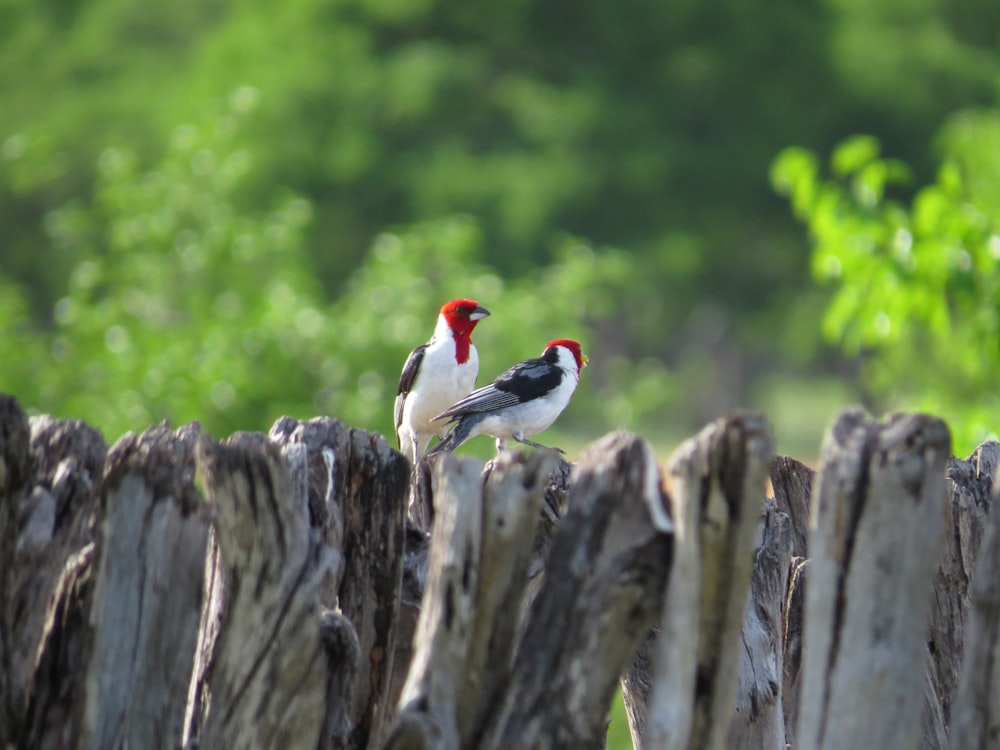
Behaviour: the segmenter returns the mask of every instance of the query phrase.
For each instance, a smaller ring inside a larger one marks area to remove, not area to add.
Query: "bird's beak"
[[[586,355],[581,354],[582,367],[586,367],[588,365],[589,359]]]
[[[486,317],[491,314],[485,307],[481,306],[477,306],[469,315],[469,319],[473,321],[477,321]]]

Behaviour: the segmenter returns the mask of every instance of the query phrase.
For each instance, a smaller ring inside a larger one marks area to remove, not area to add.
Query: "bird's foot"
[[[547,446],[527,439],[522,437],[513,436],[513,439],[520,443],[531,446],[537,449],[553,450],[564,456],[566,452],[560,448],[553,446]]]

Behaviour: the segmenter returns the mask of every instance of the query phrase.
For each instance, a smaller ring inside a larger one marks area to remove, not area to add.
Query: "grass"
[[[626,713],[620,688],[616,693],[610,709],[610,723],[607,735],[607,750],[633,750],[633,746]]]

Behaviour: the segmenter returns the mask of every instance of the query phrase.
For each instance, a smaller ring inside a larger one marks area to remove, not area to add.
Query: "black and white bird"
[[[479,435],[488,435],[496,439],[497,451],[505,448],[507,439],[540,448],[547,447],[526,438],[548,428],[567,406],[578,384],[581,370],[588,362],[577,340],[559,339],[548,343],[541,357],[523,361],[509,368],[490,384],[474,391],[435,417],[435,421],[456,426],[432,451],[453,451],[468,440]]]
[[[472,299],[454,299],[441,306],[433,335],[427,343],[416,348],[411,352],[403,368],[394,405],[394,421],[399,448],[415,465],[426,451],[431,439],[445,431],[445,424],[433,422],[434,417],[474,389],[479,369],[478,352],[472,342],[471,335],[478,321],[490,315],[488,310]]]

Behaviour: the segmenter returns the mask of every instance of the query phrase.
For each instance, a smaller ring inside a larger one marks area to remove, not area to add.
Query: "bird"
[[[435,446],[431,453],[453,451],[473,437],[484,434],[495,438],[498,452],[504,449],[508,439],[537,448],[548,447],[527,438],[548,428],[567,406],[578,384],[581,371],[588,361],[577,341],[568,338],[549,341],[540,357],[526,360],[511,366],[491,383],[472,392],[435,417],[434,420],[456,425],[453,430]]]
[[[475,388],[479,368],[478,352],[471,339],[471,334],[479,321],[491,313],[474,299],[454,299],[441,306],[433,335],[427,343],[417,347],[410,353],[403,367],[394,404],[394,422],[399,449],[416,465],[434,436],[443,434],[446,426],[432,423],[433,417]]]

